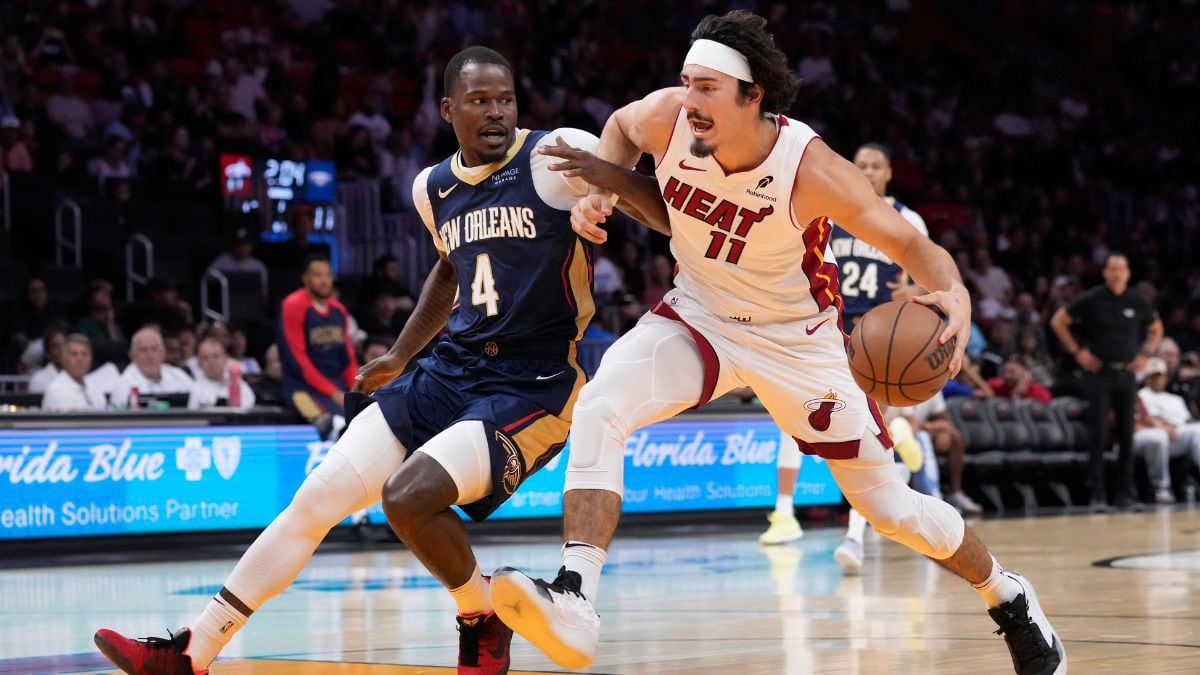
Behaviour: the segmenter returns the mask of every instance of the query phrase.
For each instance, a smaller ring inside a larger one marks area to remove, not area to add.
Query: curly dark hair
[[[512,72],[512,67],[504,56],[492,49],[481,46],[470,46],[452,56],[445,67],[443,79],[444,91],[444,96],[450,96],[452,88],[457,82],[463,69],[470,63],[492,64],[501,66]]]
[[[750,95],[754,84],[761,86],[764,91],[761,107],[763,113],[785,113],[797,94],[797,85],[788,66],[785,54],[775,46],[773,35],[766,30],[767,19],[744,10],[735,10],[720,16],[710,15],[701,20],[690,36],[692,42],[701,39],[716,41],[736,50],[747,57],[754,83],[739,81],[739,93],[744,99]]]

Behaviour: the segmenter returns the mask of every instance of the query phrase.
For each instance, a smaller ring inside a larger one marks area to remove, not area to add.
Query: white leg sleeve
[[[796,442],[791,436],[781,431],[781,439],[780,446],[777,458],[777,469],[799,469],[801,465],[801,459],[802,455]]]
[[[569,458],[564,490],[583,489],[601,489],[623,494],[624,443],[634,430],[675,415],[698,403],[703,387],[704,367],[699,351],[685,326],[675,321],[651,315],[646,317],[631,331],[616,341],[604,355],[595,378],[583,388],[573,411]]]
[[[390,430],[377,404],[373,404],[358,415],[321,463],[304,481],[290,504],[255,541],[245,553],[225,583],[226,587],[253,611],[283,591],[295,580],[329,530],[351,514],[380,502],[383,484],[402,463],[406,452]]]
[[[491,494],[493,487],[491,477],[491,456],[483,422],[477,420],[459,421],[436,435],[416,451],[430,456],[444,468],[453,480],[458,490],[457,505],[470,504]]]
[[[965,524],[960,514],[946,502],[912,490],[902,481],[889,451],[885,450],[873,434],[866,433],[861,441],[859,458],[849,460],[829,460],[828,464],[833,476],[852,507],[860,512],[879,533],[934,559],[945,559],[957,552],[965,533]]]

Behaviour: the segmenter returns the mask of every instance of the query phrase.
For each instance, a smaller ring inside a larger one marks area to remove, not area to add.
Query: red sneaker
[[[510,647],[513,631],[503,624],[495,613],[486,613],[467,616],[457,615],[458,630],[460,634],[458,667],[457,671],[459,675],[503,675],[508,673],[510,664]]]
[[[185,628],[167,638],[150,637],[133,640],[108,629],[101,629],[95,633],[94,642],[101,652],[114,664],[130,675],[207,675],[208,670],[194,671],[190,656],[184,654],[191,637],[190,629]]]

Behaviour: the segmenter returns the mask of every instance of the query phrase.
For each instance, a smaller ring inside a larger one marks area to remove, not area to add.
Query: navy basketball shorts
[[[459,507],[474,520],[483,520],[501,506],[528,477],[554,458],[567,443],[572,407],[587,377],[571,356],[567,359],[498,358],[474,352],[445,339],[436,346],[432,355],[418,362],[418,367],[376,391],[371,397],[378,402],[392,432],[411,454],[451,425],[464,421],[482,421],[489,446],[492,490],[487,497]]]

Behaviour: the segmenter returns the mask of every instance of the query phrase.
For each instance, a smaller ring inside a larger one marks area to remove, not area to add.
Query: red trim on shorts
[[[569,282],[569,268],[575,253],[575,247],[572,246],[562,266],[561,275],[565,297],[568,305],[573,311],[578,311],[575,305]]]
[[[502,428],[505,433],[511,433],[517,428],[532,422],[537,418],[547,415],[549,413],[544,409],[540,409],[523,418]]]
[[[884,422],[879,406],[874,400],[864,395],[867,400],[869,410],[873,418],[880,430],[877,437],[885,449],[890,449],[894,447],[894,441],[891,439],[889,430]]]
[[[714,394],[720,370],[720,363],[715,351],[710,342],[698,331],[680,317],[675,310],[665,303],[660,301],[651,309],[652,313],[679,322],[689,331],[700,353],[703,365],[703,386],[699,401],[693,408],[700,408],[709,402]]]
[[[801,439],[793,437],[802,453],[821,457],[830,460],[847,460],[857,458],[859,453],[860,439],[846,441],[817,443],[809,443]]]

